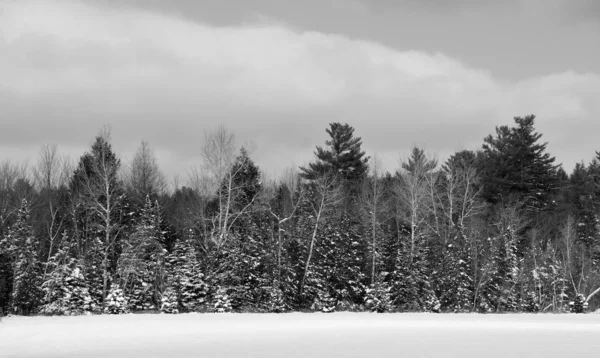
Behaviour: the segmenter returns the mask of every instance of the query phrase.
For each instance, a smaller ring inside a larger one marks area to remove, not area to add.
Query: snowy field
[[[0,324],[0,357],[249,357],[362,357],[504,357],[593,357],[600,353],[600,315],[492,315],[380,314],[358,313],[311,314],[294,313],[281,315],[251,314],[125,315],[121,316],[53,317],[5,317]]]

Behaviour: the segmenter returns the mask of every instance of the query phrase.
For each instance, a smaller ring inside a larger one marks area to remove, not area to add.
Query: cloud
[[[369,152],[378,152],[388,170],[394,168],[399,154],[417,143],[444,157],[459,148],[478,148],[484,136],[492,132],[495,125],[510,124],[513,115],[539,114],[538,126],[545,139],[561,145],[551,147],[562,161],[571,163],[593,153],[592,142],[582,144],[571,134],[575,126],[584,129],[580,136],[588,136],[599,129],[596,123],[600,110],[593,94],[600,92],[600,77],[594,73],[583,74],[570,71],[514,82],[500,80],[485,70],[472,68],[458,59],[443,54],[396,50],[374,42],[327,33],[300,30],[266,20],[237,26],[215,26],[153,11],[71,1],[40,1],[9,1],[0,16],[0,103],[4,111],[0,139],[6,152],[20,158],[28,150],[33,154],[41,143],[54,142],[69,148],[85,148],[102,125],[111,123],[116,148],[123,154],[132,153],[143,138],[157,149],[160,164],[167,172],[184,174],[189,166],[199,161],[199,150],[204,131],[222,122],[238,133],[241,142],[251,140],[258,145],[253,157],[266,172],[273,173],[292,163],[301,164],[311,159],[314,146],[324,143],[327,124],[334,121],[348,122],[355,127]]]

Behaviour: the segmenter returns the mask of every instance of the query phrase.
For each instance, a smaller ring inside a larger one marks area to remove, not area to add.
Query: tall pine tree
[[[342,124],[337,123],[330,123],[330,128],[326,130],[331,139],[325,142],[329,148],[324,149],[318,145],[315,152],[316,162],[310,163],[308,167],[301,167],[302,172],[301,177],[309,180],[313,180],[326,174],[333,174],[344,180],[360,182],[365,178],[368,172],[368,157],[365,156],[365,152],[361,150],[362,141],[360,137],[354,137],[354,128],[347,124]]]
[[[497,127],[495,136],[490,135],[484,139],[485,143],[483,147],[485,155],[484,186],[484,196],[490,203],[507,202],[521,202],[526,210],[530,212],[537,212],[550,208],[550,194],[555,190],[557,183],[557,170],[558,166],[554,164],[555,158],[550,156],[546,151],[547,143],[539,143],[542,135],[534,130],[535,115],[529,115],[524,117],[514,117],[516,126],[512,127],[505,126]]]

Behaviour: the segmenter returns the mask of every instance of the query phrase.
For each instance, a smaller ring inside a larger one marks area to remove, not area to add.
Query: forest
[[[302,167],[283,170],[278,178],[266,178],[245,148],[237,146],[234,133],[223,125],[205,132],[201,147],[202,164],[193,169],[185,185],[170,185],[158,165],[152,147],[145,141],[126,165],[112,149],[109,129],[101,130],[88,151],[75,161],[61,155],[55,145],[43,145],[31,166],[6,159],[0,163],[0,307],[5,314],[44,315],[122,314],[133,312],[311,312],[316,311],[534,313],[590,312],[600,308],[600,152],[592,153],[568,174],[547,151],[547,145],[535,128],[535,115],[528,115],[491,130],[478,149],[457,151],[442,163],[427,154],[426,148],[414,147],[394,172],[385,172],[374,154],[371,158],[362,148],[361,138],[351,125],[334,122],[325,129],[330,139],[315,148],[313,161]]]

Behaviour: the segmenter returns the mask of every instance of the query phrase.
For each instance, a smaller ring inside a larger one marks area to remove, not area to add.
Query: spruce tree
[[[207,283],[195,250],[189,239],[182,242],[176,243],[174,250],[166,257],[168,275],[167,279],[169,289],[174,290],[179,304],[178,311],[182,311],[193,312],[202,310],[206,308],[209,291],[209,286]],[[172,304],[171,301],[168,304],[169,308]]]
[[[42,285],[42,289],[44,293],[40,313],[47,315],[76,315],[87,314],[98,310],[91,297],[87,283],[82,274],[83,271],[79,261],[72,257],[72,245],[66,232],[63,232],[63,236],[60,247],[47,264],[47,270],[48,274]]]
[[[33,229],[31,223],[30,206],[27,200],[23,199],[16,220],[10,228],[7,235],[0,246],[11,258],[13,274],[12,290],[10,300],[10,310],[15,313],[28,315],[35,312],[39,305],[42,294],[40,287],[41,285],[41,265],[37,257],[38,247],[38,242],[34,235]]]
[[[577,163],[569,179],[570,185],[570,198],[577,222],[577,232],[579,240],[584,243],[588,250],[592,248],[596,242],[600,242],[600,220],[598,216],[598,207],[600,207],[600,195],[598,183],[598,179],[600,179],[600,165],[595,159],[587,167],[582,163]]]
[[[113,314],[125,314],[130,312],[128,300],[123,291],[118,284],[112,284],[106,299],[104,306],[104,313]]]
[[[364,301],[364,308],[369,311],[379,313],[392,312],[394,308],[391,291],[391,287],[387,281],[385,283],[383,275],[379,275],[375,282],[366,289]]]
[[[164,237],[160,228],[161,220],[160,211],[158,203],[153,204],[148,195],[146,201],[132,234],[123,244],[123,251],[118,262],[118,269],[124,290],[128,296],[130,305],[132,310],[153,310],[160,306],[160,294],[164,288],[165,264],[166,249],[164,247]]]
[[[165,290],[162,295],[161,300],[161,312],[165,313],[174,314],[179,313],[179,301],[176,289],[173,286],[169,285]]]
[[[323,228],[321,242],[317,250],[318,255],[315,259],[315,270],[318,270],[325,279],[331,295],[339,305],[341,309],[353,309],[364,302],[366,277],[365,273],[367,245],[363,238],[364,228],[359,221],[355,220],[347,213],[342,213],[340,218],[336,218]]]

